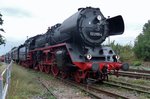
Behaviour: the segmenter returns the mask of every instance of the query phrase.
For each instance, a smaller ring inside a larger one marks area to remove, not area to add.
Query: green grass
[[[112,80],[120,81],[127,82],[133,84],[137,84],[145,86],[150,86],[150,81],[148,80],[142,79],[138,79],[125,77],[120,76],[118,77],[111,75],[109,75],[109,79]]]
[[[129,83],[134,84],[145,86],[149,86],[148,87],[150,86],[150,81],[149,80],[141,79],[136,79],[132,78],[124,77],[119,76],[118,79],[116,76],[110,75],[109,74],[109,79],[112,80],[117,81],[121,81],[125,83],[125,82]],[[131,93],[136,94],[137,94],[138,98],[139,99],[150,99],[150,95],[149,94],[139,93],[132,91],[127,90]],[[128,91],[126,90],[122,88],[119,89],[119,90],[124,92]]]
[[[35,97],[43,97],[47,99],[54,99],[54,97],[52,97],[44,87],[39,83],[37,79],[40,75],[40,77],[46,76],[43,73],[38,72],[24,68],[20,66],[14,65],[13,66],[11,80],[11,85],[8,92],[8,95],[7,99],[32,99],[34,97],[34,99],[36,99]],[[48,77],[44,77],[48,79],[49,77],[47,76]]]
[[[0,66],[1,68],[2,64],[0,61]]]
[[[129,68],[134,69],[142,70],[146,70],[150,71],[150,68],[149,67],[145,67],[141,65],[142,66],[129,66]]]
[[[121,81],[133,84],[141,85],[144,86],[148,86],[149,88],[150,84],[150,81],[149,80],[141,79],[136,79],[132,78],[124,77],[119,76],[118,78],[112,75],[110,75],[109,78],[110,80]],[[150,95],[142,93],[139,93],[139,95],[138,95],[139,99],[150,99]],[[135,92],[137,95],[138,93]],[[133,92],[132,90],[131,92]],[[120,90],[121,90],[121,89],[120,88]],[[125,91],[125,90],[124,89],[124,91]]]
[[[141,66],[142,64],[142,62],[138,60],[134,61],[130,64],[133,66]]]
[[[2,71],[3,73],[3,71],[6,67],[7,66],[2,63],[0,63],[0,75]]]

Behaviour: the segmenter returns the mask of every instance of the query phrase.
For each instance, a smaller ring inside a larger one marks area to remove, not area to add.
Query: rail
[[[124,71],[120,71],[118,72],[120,76],[125,76],[133,78],[141,78],[149,80],[150,78],[150,74],[149,73],[145,73],[131,72]]]
[[[10,82],[11,73],[13,61],[10,62],[10,63],[3,71],[0,75],[0,99],[5,99],[6,97],[6,96]]]
[[[123,95],[122,95],[108,91],[98,88],[99,87],[94,85],[90,85],[74,82],[76,81],[66,80],[65,80],[59,77],[57,77],[57,78],[65,83],[69,84],[78,88],[86,92],[92,96],[97,99],[103,99],[103,96],[105,95],[109,97],[109,96],[114,98],[117,99],[129,99],[129,98]],[[99,95],[102,94],[103,94],[103,95]]]

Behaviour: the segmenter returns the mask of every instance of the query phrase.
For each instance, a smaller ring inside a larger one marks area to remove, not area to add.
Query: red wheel
[[[45,68],[44,69],[47,74],[50,73],[50,67],[51,66],[47,65],[43,67]]]
[[[44,66],[41,64],[39,64],[39,69],[42,73],[44,70]]]
[[[28,68],[30,67],[29,64],[28,65],[26,61],[25,63],[25,67]]]
[[[64,79],[66,79],[68,76],[69,75],[65,72],[61,72],[61,77]]]
[[[26,61],[22,64],[24,64],[24,67],[29,68],[30,67],[28,62]]]
[[[33,66],[34,71],[35,70],[39,70],[39,65],[35,65],[37,66]]]
[[[51,71],[54,76],[58,76],[59,72],[59,68],[55,65],[51,66]]]
[[[77,71],[74,73],[74,78],[76,82],[80,83],[82,80],[81,76],[82,76],[81,72]]]
[[[24,62],[23,62],[20,64],[24,67],[25,67]]]
[[[27,65],[26,64],[26,68],[29,68],[31,66]]]
[[[35,70],[39,70],[37,69],[40,67],[36,66],[32,68]]]

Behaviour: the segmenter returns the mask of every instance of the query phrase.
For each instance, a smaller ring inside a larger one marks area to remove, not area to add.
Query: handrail
[[[10,63],[3,71],[0,75],[0,99],[5,99],[6,97],[6,96],[10,82],[11,73],[13,61],[10,62]],[[6,73],[6,76],[3,75]],[[6,81],[3,80],[6,79]]]

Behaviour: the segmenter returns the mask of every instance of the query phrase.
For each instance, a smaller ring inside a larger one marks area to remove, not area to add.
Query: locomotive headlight
[[[97,18],[99,21],[103,18],[99,15],[98,14]]]
[[[120,56],[118,55],[116,55],[116,59],[119,60],[120,58]]]
[[[92,59],[92,55],[91,54],[87,54],[86,57],[89,61],[90,60]]]

